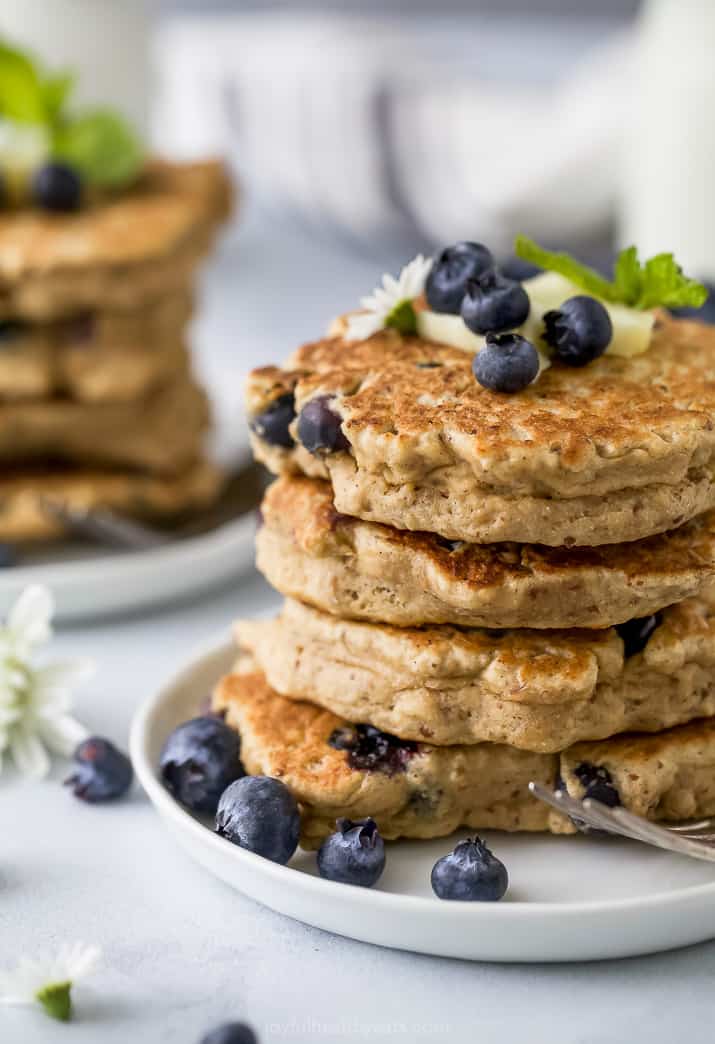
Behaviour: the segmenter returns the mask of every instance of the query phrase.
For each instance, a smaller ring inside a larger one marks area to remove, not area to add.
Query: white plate
[[[176,725],[197,713],[197,709],[235,656],[235,648],[227,642],[198,657],[137,712],[131,728],[131,752],[136,774],[162,818],[192,858],[232,887],[275,910],[316,927],[366,942],[436,955],[478,960],[534,962],[612,958],[656,952],[715,937],[715,871],[712,866],[625,841],[496,834],[487,835],[491,846],[508,866],[511,882],[507,898],[496,904],[451,903],[437,900],[430,892],[429,877],[434,861],[453,847],[456,838],[424,842],[399,842],[388,845],[387,868],[377,887],[370,890],[324,881],[315,875],[315,854],[299,851],[288,867],[279,866],[230,844],[177,804],[157,779],[156,767],[163,740]]]
[[[0,571],[0,616],[4,615],[27,584],[41,582],[52,589],[57,605],[57,619],[62,622],[92,618],[168,604],[220,585],[250,567],[254,560],[255,519],[252,511],[243,516],[207,534],[141,552],[94,552],[90,558],[85,547],[80,553],[82,557],[72,558],[70,549],[64,549],[63,557],[53,560],[38,559],[34,562]]]

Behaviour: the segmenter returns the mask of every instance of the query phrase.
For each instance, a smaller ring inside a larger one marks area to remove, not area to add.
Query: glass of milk
[[[619,232],[620,245],[636,243],[644,256],[671,250],[688,274],[715,281],[715,44],[715,0],[647,0],[638,26],[631,119],[628,130]]]
[[[149,55],[151,10],[147,0],[0,0],[0,36],[31,51],[51,69],[70,68],[78,73],[76,99],[84,104],[108,104],[124,113],[140,131],[146,131],[149,105]]]

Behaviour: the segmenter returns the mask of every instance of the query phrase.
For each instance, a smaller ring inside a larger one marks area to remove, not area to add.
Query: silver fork
[[[621,807],[612,808],[592,799],[576,800],[561,790],[553,791],[535,782],[530,782],[528,788],[534,797],[571,818],[581,820],[589,826],[660,848],[705,861],[715,862],[715,817],[692,822],[673,823],[666,826],[659,825],[634,814]]]

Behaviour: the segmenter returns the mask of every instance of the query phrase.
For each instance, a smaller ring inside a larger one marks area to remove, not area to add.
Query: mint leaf
[[[669,308],[684,307],[700,308],[708,297],[707,289],[699,283],[685,276],[671,253],[662,253],[646,261],[643,271],[641,291],[635,307],[645,309],[661,306]]]
[[[94,109],[86,112],[71,120],[58,130],[55,138],[54,155],[76,167],[89,183],[108,188],[116,188],[133,181],[140,169],[144,159],[141,143],[128,123],[116,113],[106,109]]]
[[[635,305],[639,298],[642,284],[641,267],[636,246],[630,246],[619,253],[614,268],[614,283],[617,299],[628,305]]]
[[[566,253],[556,253],[545,250],[524,236],[516,236],[515,251],[517,256],[542,268],[559,273],[583,290],[606,301],[644,310],[660,307],[670,308],[683,307],[700,308],[708,297],[708,290],[696,281],[685,276],[671,253],[658,254],[642,264],[639,260],[636,247],[632,246],[620,251],[614,267],[614,281],[610,282],[588,267],[581,264]]]
[[[35,65],[28,55],[12,47],[0,40],[0,116],[10,120],[26,123],[41,123],[45,121],[45,110],[39,76]]]
[[[614,287],[594,270],[578,262],[568,254],[548,251],[523,235],[516,236],[514,249],[517,257],[543,268],[560,274],[580,288],[595,296],[614,301]]]
[[[60,73],[49,75],[42,80],[40,87],[46,119],[53,124],[60,120],[62,116],[62,111],[76,82],[76,75],[68,70]]]

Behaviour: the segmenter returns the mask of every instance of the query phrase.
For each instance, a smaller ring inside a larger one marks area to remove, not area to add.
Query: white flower
[[[70,755],[78,743],[87,736],[87,730],[70,715],[72,685],[92,671],[92,664],[85,660],[74,660],[35,666],[32,661],[36,648],[50,639],[54,604],[50,591],[43,586],[34,585],[25,589],[11,610],[5,624],[0,627],[0,770],[4,752],[10,749],[17,768],[23,773],[36,778],[44,777],[51,767],[48,751],[64,756]]]
[[[420,254],[404,267],[397,279],[387,273],[382,276],[382,286],[376,288],[372,295],[362,298],[360,302],[364,312],[354,314],[349,317],[345,336],[346,340],[364,340],[388,326],[393,326],[403,332],[414,332],[415,314],[411,302],[422,294],[426,280],[432,265],[432,260]]]
[[[34,959],[22,958],[15,969],[0,974],[0,1003],[11,1005],[32,1005],[38,1002],[51,1017],[67,1022],[71,1015],[71,988],[79,981],[92,973],[100,960],[101,952],[98,947],[76,943],[63,945],[54,957]]]

